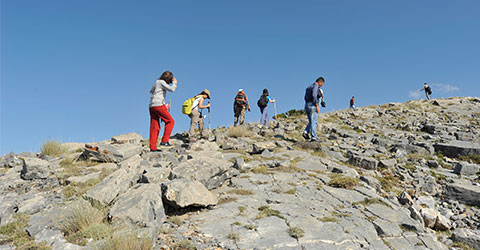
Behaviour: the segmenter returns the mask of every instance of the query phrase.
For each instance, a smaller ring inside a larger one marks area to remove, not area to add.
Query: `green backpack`
[[[182,108],[182,113],[186,115],[192,114],[191,113],[193,108],[193,104],[195,100],[198,96],[196,96],[189,99],[188,99],[183,103]]]

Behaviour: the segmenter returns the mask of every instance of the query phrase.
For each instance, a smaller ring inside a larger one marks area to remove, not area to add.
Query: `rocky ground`
[[[149,152],[146,141],[136,133],[115,136],[111,140],[88,144],[74,143],[59,144],[47,143],[41,153],[6,154],[0,160],[0,249],[388,249],[480,249],[480,98],[451,98],[403,103],[393,103],[321,114],[319,118],[319,142],[305,142],[301,135],[307,119],[300,111],[290,111],[266,128],[253,123],[241,127],[212,129],[209,139],[186,144],[182,135],[177,134],[170,141],[176,147],[158,152]]]

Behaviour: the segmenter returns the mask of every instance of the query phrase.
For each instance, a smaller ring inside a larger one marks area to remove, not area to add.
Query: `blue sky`
[[[172,115],[176,121],[174,132],[183,132],[189,128],[189,118],[180,112],[183,101],[208,87],[212,94],[212,127],[233,124],[232,102],[238,88],[244,88],[252,104],[252,112],[247,113],[246,121],[258,122],[260,115],[256,103],[263,88],[268,88],[272,97],[276,99],[278,113],[302,108],[304,89],[319,76],[326,77],[324,88],[327,107],[323,112],[347,108],[350,96],[355,95],[357,106],[406,101],[423,97],[416,92],[426,82],[433,84],[433,98],[455,96],[479,96],[480,90],[480,1],[346,1],[187,1],[1,0],[0,156],[11,151],[18,153],[25,151],[38,152],[43,142],[54,139],[64,142],[96,142],[122,133],[137,132],[147,139],[149,128],[149,89],[164,70],[171,70],[179,81],[177,92],[167,94],[173,105]],[[268,111],[273,116],[273,105]]]

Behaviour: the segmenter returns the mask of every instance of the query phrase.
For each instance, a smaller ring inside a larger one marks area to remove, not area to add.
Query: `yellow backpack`
[[[193,108],[193,104],[195,100],[198,96],[197,96],[190,98],[185,101],[182,106],[182,113],[186,115],[192,114],[191,113]]]

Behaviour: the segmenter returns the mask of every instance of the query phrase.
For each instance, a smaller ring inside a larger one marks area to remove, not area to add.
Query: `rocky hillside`
[[[134,133],[115,137],[95,144],[46,142],[41,153],[9,154],[0,158],[0,249],[299,249],[480,249],[480,98],[453,98],[388,104],[321,114],[319,118],[319,142],[305,142],[301,135],[307,119],[300,111],[290,111],[266,128],[253,123],[241,127],[212,129],[209,140],[201,140],[189,145],[184,142],[185,135],[176,134],[170,141],[176,147],[159,152],[149,152],[146,140]]]

